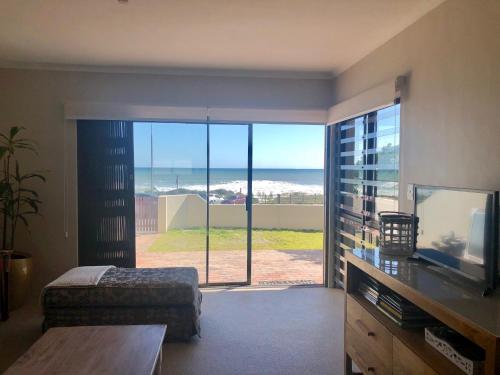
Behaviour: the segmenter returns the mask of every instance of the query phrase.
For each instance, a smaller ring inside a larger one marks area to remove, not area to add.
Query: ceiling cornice
[[[122,66],[102,66],[37,63],[12,62],[0,60],[0,68],[7,69],[19,69],[34,70],[57,71],[86,72],[111,73],[124,74],[150,74],[163,75],[186,76],[228,77],[241,78],[265,78],[288,79],[304,79],[329,80],[334,78],[334,74],[330,72],[285,71],[250,70],[214,69],[185,68],[165,67],[144,67]]]

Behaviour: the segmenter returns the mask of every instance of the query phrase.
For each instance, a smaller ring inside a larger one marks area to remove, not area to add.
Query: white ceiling
[[[128,0],[128,4],[114,0],[0,0],[0,59],[4,65],[48,64],[148,69],[202,69],[301,72],[315,74],[339,74],[444,1],[442,0]]]

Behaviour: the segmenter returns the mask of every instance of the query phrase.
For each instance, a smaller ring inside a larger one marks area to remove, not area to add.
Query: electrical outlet
[[[407,198],[409,201],[413,201],[414,199],[414,184],[408,184],[407,187]]]

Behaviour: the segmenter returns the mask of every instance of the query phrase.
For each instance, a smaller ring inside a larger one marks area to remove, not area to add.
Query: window
[[[331,126],[330,133],[333,138],[332,143],[330,182],[332,186],[329,228],[331,232],[330,246],[333,258],[331,263],[335,286],[343,287],[344,262],[343,257],[345,250],[357,247],[370,249],[379,245],[378,213],[382,211],[397,211],[399,190],[399,158],[400,104],[393,105]]]

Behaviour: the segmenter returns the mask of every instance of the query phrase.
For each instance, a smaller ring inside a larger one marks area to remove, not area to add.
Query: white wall
[[[0,69],[0,131],[4,131],[14,124],[22,125],[29,129],[25,135],[38,141],[41,153],[36,157],[28,157],[23,166],[27,169],[45,170],[48,179],[46,184],[38,188],[44,203],[42,209],[43,217],[34,219],[31,226],[31,236],[21,230],[18,237],[18,249],[31,252],[34,256],[35,293],[43,285],[77,263],[76,134],[74,123],[64,124],[64,103],[86,101],[100,103],[142,104],[164,106],[226,107],[268,109],[326,109],[331,98],[331,84],[330,80],[307,79],[251,78],[200,76],[174,76],[150,74],[130,74],[29,70]],[[68,195],[65,201],[65,185],[67,185]]]
[[[206,225],[206,201],[197,195],[166,195],[158,197],[158,231],[163,233],[169,230],[167,229],[191,228],[202,227]]]
[[[500,189],[500,86],[500,2],[496,0],[448,0],[336,78],[333,83],[335,103],[345,100],[398,75],[408,74],[408,89],[402,100],[401,115],[401,163],[400,208],[409,211],[413,203],[406,200],[406,184],[411,183],[491,189]]]
[[[324,210],[324,205],[302,204],[252,204],[253,213],[252,228],[275,229],[308,230],[323,230]],[[178,229],[202,227],[206,225],[206,200],[197,195],[192,194],[188,195],[178,195],[160,196],[158,206],[158,232],[166,232],[170,229]],[[210,204],[210,227],[231,228],[243,228],[247,226],[247,217],[245,205],[219,204]]]

